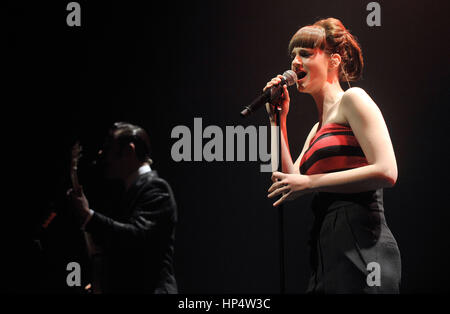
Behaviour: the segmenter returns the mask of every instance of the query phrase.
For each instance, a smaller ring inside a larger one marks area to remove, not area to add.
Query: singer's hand
[[[277,104],[281,105],[280,119],[281,118],[286,118],[287,115],[289,111],[289,106],[290,100],[289,93],[287,89],[287,85],[283,85],[283,92],[281,96],[276,103]],[[280,84],[281,80],[284,77],[281,75],[277,75],[277,76],[267,83],[263,90],[263,92],[269,88],[276,85]],[[269,118],[271,122],[275,123],[275,105],[269,104],[271,103],[266,103],[266,109],[269,115]]]
[[[274,197],[278,195],[282,195],[272,206],[277,206],[286,200],[292,200],[297,198],[302,195],[312,192],[310,185],[310,180],[309,176],[305,175],[295,174],[287,174],[280,172],[274,172],[272,176],[272,181],[274,182],[268,190],[268,198]]]

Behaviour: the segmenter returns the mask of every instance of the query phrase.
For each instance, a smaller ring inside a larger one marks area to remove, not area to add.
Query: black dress
[[[399,289],[401,277],[401,265],[400,254],[396,240],[387,225],[384,214],[383,197],[383,189],[358,193],[338,193],[316,192],[312,202],[312,208],[315,218],[310,239],[310,259],[312,272],[307,291],[309,293],[399,293]],[[300,170],[303,175],[341,171],[367,165],[367,161],[350,127],[334,123],[326,125],[320,129],[311,141],[311,145],[302,158]]]

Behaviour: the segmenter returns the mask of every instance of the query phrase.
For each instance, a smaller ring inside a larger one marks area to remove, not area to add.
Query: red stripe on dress
[[[309,149],[303,156],[301,163],[302,164],[303,164],[305,160],[310,158],[312,154],[319,149],[324,148],[330,146],[342,145],[347,146],[354,146],[359,147],[359,144],[355,137],[350,135],[330,135],[319,140],[311,147]]]
[[[312,142],[321,135],[325,133],[333,132],[338,131],[352,131],[351,127],[349,126],[342,125],[337,123],[329,123],[325,125],[321,127],[321,128],[315,135],[311,140],[309,144],[311,145]]]

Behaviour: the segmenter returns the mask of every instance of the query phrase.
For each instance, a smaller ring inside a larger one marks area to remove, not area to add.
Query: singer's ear
[[[336,53],[335,53],[330,56],[330,61],[329,66],[330,64],[330,70],[331,70],[338,67],[340,64],[342,60],[340,55]]]

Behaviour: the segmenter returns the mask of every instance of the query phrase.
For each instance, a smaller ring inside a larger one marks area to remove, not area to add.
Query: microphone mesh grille
[[[297,76],[295,72],[291,70],[288,70],[284,72],[283,75],[285,78],[287,82],[287,85],[289,86],[294,85],[297,80]]]

